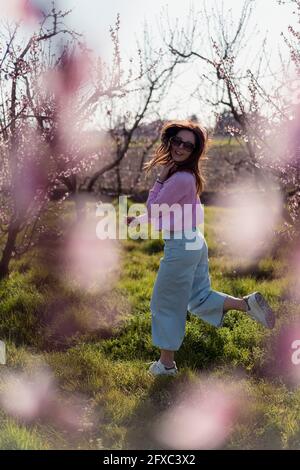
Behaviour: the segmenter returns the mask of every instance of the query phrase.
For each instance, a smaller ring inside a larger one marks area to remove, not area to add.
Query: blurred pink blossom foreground
[[[245,409],[245,402],[240,388],[237,383],[229,383],[216,379],[202,378],[195,383],[186,387],[184,391],[180,396],[175,398],[174,403],[161,417],[155,425],[154,430],[155,437],[161,444],[174,449],[214,449],[222,447],[232,431],[233,425],[239,414],[242,408]]]
[[[79,403],[77,399],[69,400],[68,403],[59,396],[52,376],[47,369],[42,369],[32,374],[11,372],[7,373],[3,378],[1,385],[0,400],[0,404],[4,411],[10,416],[28,423],[31,423],[37,420],[44,420],[49,421],[58,426],[64,428],[74,431],[81,427],[84,412],[83,405]]]

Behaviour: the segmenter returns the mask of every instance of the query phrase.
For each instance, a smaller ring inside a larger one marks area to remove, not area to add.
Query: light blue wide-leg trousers
[[[187,311],[216,327],[222,327],[224,315],[223,308],[227,294],[212,289],[209,271],[209,263],[207,242],[198,228],[191,231],[174,235],[176,232],[163,231],[164,249],[164,255],[160,260],[160,264],[152,292],[150,306],[152,321],[152,343],[161,349],[177,351],[180,347],[184,338]],[[180,235],[182,238],[175,238]]]

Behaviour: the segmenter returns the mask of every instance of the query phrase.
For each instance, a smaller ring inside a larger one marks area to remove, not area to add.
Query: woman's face
[[[176,135],[175,141],[172,145],[172,139],[171,142],[171,153],[172,159],[176,162],[182,162],[186,160],[190,156],[194,149],[185,148],[183,143],[192,144],[194,147],[196,143],[196,138],[193,132],[189,130],[181,129]],[[180,142],[181,139],[181,144]]]

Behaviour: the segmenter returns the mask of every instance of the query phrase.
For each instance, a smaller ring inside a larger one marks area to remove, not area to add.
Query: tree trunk
[[[86,203],[85,196],[82,194],[78,192],[77,191],[74,195],[74,199],[76,214],[76,220],[78,223],[82,223],[85,220],[86,216]]]
[[[0,263],[0,280],[3,279],[8,276],[9,272],[9,264],[13,253],[15,249],[15,244],[16,240],[19,230],[19,224],[15,222],[11,222],[8,232],[8,236],[6,242],[6,244],[2,253],[2,257]]]

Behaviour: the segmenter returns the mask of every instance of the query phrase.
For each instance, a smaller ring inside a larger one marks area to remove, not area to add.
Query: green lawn
[[[229,379],[239,373],[242,386],[251,404],[249,413],[237,422],[224,448],[300,448],[300,391],[292,388],[280,377],[265,372],[274,366],[273,341],[282,325],[299,314],[299,306],[287,300],[290,287],[294,281],[289,272],[283,251],[275,260],[269,252],[250,272],[242,270],[243,260],[224,255],[215,227],[217,219],[231,209],[205,207],[205,234],[209,249],[210,271],[213,288],[240,296],[259,289],[265,295],[277,312],[277,325],[274,331],[268,332],[241,312],[232,311],[226,315],[224,327],[217,329],[188,314],[185,340],[176,357],[180,372],[176,377],[152,377],[147,373],[148,363],[158,357],[158,350],[151,344],[151,321],[149,307],[151,293],[163,248],[162,240],[123,241],[121,254],[122,266],[120,278],[110,293],[87,293],[75,287],[63,285],[42,261],[38,248],[12,263],[12,270],[9,279],[0,283],[0,338],[7,342],[7,366],[1,366],[0,392],[3,386],[3,377],[6,370],[32,372],[42,363],[49,366],[55,377],[58,396],[67,401],[78,394],[85,403],[84,414],[90,425],[71,432],[44,420],[36,420],[30,424],[19,421],[0,412],[0,448],[7,449],[79,448],[88,449],[113,449],[160,448],[152,433],[152,426],[157,416],[170,405],[177,391],[205,373],[209,373],[211,377]],[[82,318],[102,312],[102,322],[96,330],[88,331]],[[108,314],[113,310],[118,317],[116,323],[111,325]],[[52,243],[47,249],[55,259],[56,244]],[[65,326],[71,324],[72,328],[66,337]],[[57,314],[50,319],[53,310]]]

